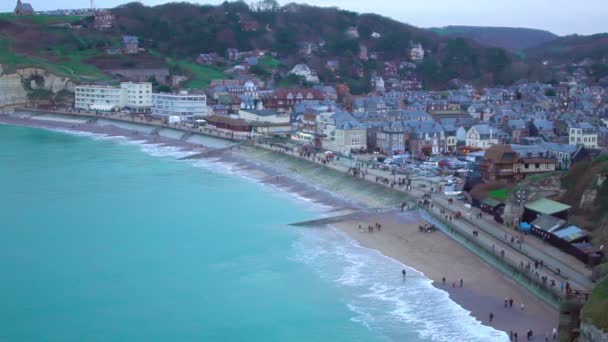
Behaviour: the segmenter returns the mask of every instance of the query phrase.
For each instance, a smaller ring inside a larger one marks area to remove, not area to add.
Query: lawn
[[[215,67],[201,65],[183,60],[169,60],[168,63],[172,66],[176,66],[191,74],[192,79],[185,84],[186,87],[198,89],[208,87],[212,80],[217,79],[223,79],[228,77],[222,72],[222,70]]]
[[[503,188],[494,190],[488,192],[488,196],[495,199],[499,200],[504,201],[509,197],[511,191],[510,189]]]
[[[606,330],[608,329],[608,313],[608,279],[605,279],[594,289],[587,303],[583,308],[582,314],[584,319],[592,323],[599,328]]]

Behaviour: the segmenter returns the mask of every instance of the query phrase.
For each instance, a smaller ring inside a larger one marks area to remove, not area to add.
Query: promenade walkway
[[[437,186],[432,180],[418,178],[412,181],[412,188],[408,191],[403,187],[389,185],[394,179],[405,178],[407,175],[394,175],[390,172],[377,169],[365,168],[365,178],[359,178],[403,193],[406,199],[417,201],[421,199],[426,195],[430,196],[433,209],[427,208],[437,217],[444,217],[438,214],[441,209],[445,210],[448,216],[452,216],[452,220],[445,223],[459,229],[460,232],[471,237],[476,230],[478,244],[498,255],[504,255],[503,260],[523,273],[529,273],[528,278],[558,296],[565,296],[561,289],[561,283],[568,282],[573,289],[586,293],[594,286],[591,280],[591,270],[579,260],[567,254],[531,235],[526,236],[522,244],[510,243],[510,237],[517,233],[512,229],[495,221],[488,215],[482,215],[482,219],[475,219],[471,209],[464,206],[462,201],[454,200],[452,205],[448,203],[449,196],[436,192],[431,194],[430,189]],[[285,154],[319,164],[331,169],[347,174],[351,164],[355,165],[356,161],[337,161],[325,163],[319,162],[318,156],[310,158],[303,158],[298,152],[286,149],[281,146],[273,146],[256,142],[256,146]],[[389,184],[375,181],[376,177],[389,179]],[[456,212],[460,212],[464,215],[458,219],[454,219]],[[534,268],[535,262],[540,263],[542,259],[543,267]],[[530,265],[530,270],[526,271],[526,265]],[[543,276],[547,277],[547,281],[542,281]],[[553,279],[555,286],[550,286]]]

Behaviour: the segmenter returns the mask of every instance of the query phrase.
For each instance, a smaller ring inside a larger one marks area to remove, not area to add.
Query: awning
[[[90,106],[91,111],[92,110],[105,111],[110,111],[114,110],[117,106],[109,104],[94,104]]]

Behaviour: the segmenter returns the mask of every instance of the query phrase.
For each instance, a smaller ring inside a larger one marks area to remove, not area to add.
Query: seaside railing
[[[567,294],[561,290],[560,281],[555,279],[556,285],[552,286],[549,278],[544,283],[541,279],[541,273],[534,271],[526,271],[526,269],[521,267],[520,259],[509,253],[505,252],[505,248],[509,243],[503,243],[498,246],[494,239],[482,239],[475,237],[470,229],[465,228],[456,222],[462,218],[448,220],[435,210],[422,207],[421,209],[435,220],[439,227],[445,233],[458,241],[483,259],[491,265],[499,270],[530,290],[548,303],[557,308],[560,302]],[[448,209],[441,205],[435,204],[436,209]]]

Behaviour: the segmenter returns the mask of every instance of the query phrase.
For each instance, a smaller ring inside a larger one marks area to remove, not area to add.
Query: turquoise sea
[[[482,325],[447,297],[445,292],[435,289],[424,276],[411,269],[406,283],[400,277],[401,264],[376,252],[358,246],[352,239],[332,229],[289,228],[288,223],[322,216],[329,209],[248,178],[232,166],[208,161],[177,161],[183,153],[170,148],[83,133],[79,134],[0,125],[0,341],[493,341],[506,340],[505,334]]]

